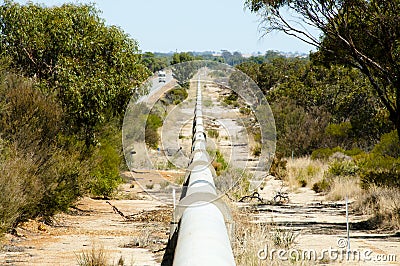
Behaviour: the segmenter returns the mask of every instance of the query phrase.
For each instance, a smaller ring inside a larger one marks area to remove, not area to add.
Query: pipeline
[[[192,147],[190,161],[186,174],[182,192],[179,203],[174,210],[174,220],[172,224],[170,237],[176,236],[173,258],[173,266],[202,265],[215,266],[235,265],[233,254],[230,242],[230,236],[232,235],[233,223],[229,208],[226,205],[218,196],[214,181],[215,172],[210,163],[210,158],[206,148],[206,134],[203,123],[202,104],[202,97],[200,80],[198,80],[197,87],[197,93],[192,132]]]

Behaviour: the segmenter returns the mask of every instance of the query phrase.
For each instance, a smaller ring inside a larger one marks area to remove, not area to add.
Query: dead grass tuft
[[[363,214],[374,215],[368,222],[368,226],[371,228],[379,228],[392,230],[396,230],[400,229],[400,189],[393,187],[382,187],[372,186],[367,190],[363,190],[363,193],[359,195],[358,199],[355,203],[355,209]]]
[[[231,208],[233,217],[235,221],[235,237],[233,243],[233,251],[237,266],[248,266],[271,265],[301,265],[305,264],[295,260],[286,261],[286,262],[277,259],[276,257],[265,260],[259,258],[260,250],[271,249],[285,249],[287,250],[293,247],[295,240],[300,235],[291,229],[283,229],[273,224],[258,223],[251,220],[252,214],[250,210],[246,209],[239,209],[235,206],[230,206]]]
[[[362,192],[358,178],[352,177],[338,177],[332,181],[330,190],[326,197],[327,200],[336,201],[343,200],[347,197],[355,198],[359,196]]]
[[[101,245],[92,244],[92,248],[89,250],[83,250],[81,254],[77,255],[77,262],[79,266],[107,266],[108,260],[108,258],[105,251],[103,246]]]
[[[319,160],[313,160],[309,157],[303,157],[301,158],[297,158],[293,160],[288,160],[287,166],[287,170],[288,174],[286,180],[290,189],[294,191],[300,187],[307,187],[311,188],[313,184],[322,179],[324,174],[324,171],[328,168],[327,164]]]

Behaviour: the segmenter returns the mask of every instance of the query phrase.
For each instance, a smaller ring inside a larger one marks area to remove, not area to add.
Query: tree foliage
[[[98,16],[99,12],[93,5],[78,5],[66,4],[59,7],[45,7],[31,3],[20,5],[8,0],[0,8],[0,55],[10,57],[11,66],[27,76],[38,80],[42,89],[47,93],[55,94],[62,104],[63,111],[68,114],[66,117],[69,130],[74,134],[80,134],[85,140],[88,145],[94,143],[96,127],[111,116],[122,114],[129,99],[135,91],[135,86],[139,85],[148,75],[148,71],[141,62],[137,43],[120,29],[114,26],[106,26],[103,20]]]
[[[183,53],[176,53],[173,55],[171,63],[172,67],[172,74],[173,76],[177,81],[180,86],[187,89],[189,88],[189,82],[190,80],[196,72],[198,68],[196,63],[191,61],[193,61],[201,58],[197,58],[190,53],[186,52],[181,52]],[[186,62],[191,62],[189,63],[184,63]]]
[[[278,30],[294,36],[320,49],[313,59],[330,64],[335,63],[345,64],[358,69],[367,77],[373,90],[389,113],[389,118],[396,128],[400,137],[400,128],[400,47],[399,37],[400,29],[400,4],[398,0],[381,1],[377,0],[370,1],[362,0],[347,0],[343,1],[327,0],[322,1],[316,0],[307,1],[303,0],[288,1],[284,0],[247,0],[246,4],[252,11],[260,14],[264,21],[265,31]],[[321,37],[314,34],[310,27],[322,33]],[[283,13],[283,9],[289,10]]]
[[[15,226],[20,222],[38,216],[49,217],[59,211],[65,211],[83,194],[110,196],[121,180],[119,173],[121,162],[120,124],[125,107],[131,96],[140,96],[135,88],[148,76],[149,72],[142,62],[137,43],[117,27],[105,25],[104,21],[97,16],[99,12],[91,5],[74,5],[70,4],[50,8],[30,3],[23,6],[7,0],[0,7],[0,206],[0,233]]]
[[[160,56],[150,52],[147,52],[142,55],[143,61],[143,62],[150,71],[154,73],[165,68],[169,65],[170,59],[168,56]]]
[[[314,148],[332,147],[341,146],[346,149],[356,147],[370,149],[379,139],[381,135],[391,130],[391,126],[387,122],[388,113],[372,91],[370,83],[357,69],[336,65],[328,67],[317,64],[306,58],[288,58],[280,56],[271,58],[260,63],[249,61],[236,66],[254,80],[266,96],[274,112],[277,128],[278,150],[290,156],[290,149],[296,151],[298,155],[311,153]],[[310,140],[311,145],[303,143],[300,136],[305,137],[299,130],[304,130],[309,133],[309,137],[316,140]],[[295,119],[290,118],[289,114],[297,118]],[[301,128],[297,123],[304,123]]]

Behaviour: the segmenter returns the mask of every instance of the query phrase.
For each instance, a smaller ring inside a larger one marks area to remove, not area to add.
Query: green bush
[[[256,143],[255,147],[252,148],[252,152],[253,156],[259,157],[261,154],[261,145],[257,144]]]
[[[324,177],[323,179],[313,184],[312,189],[313,190],[317,193],[323,192],[327,192],[330,191],[331,187],[331,183],[328,179]]]
[[[14,151],[5,151],[6,147],[0,147],[0,153],[1,157],[0,162],[0,234],[5,232],[14,226],[22,218],[24,210],[29,209],[29,206],[36,206],[36,205],[40,199],[42,187],[37,177],[31,172],[37,169],[36,166],[30,158],[25,158],[20,156]]]
[[[58,151],[54,151],[47,165],[45,165],[46,169],[40,176],[41,182],[44,188],[42,191],[43,195],[37,206],[34,216],[38,215],[41,216],[49,217],[60,211],[65,211],[81,196],[85,193],[85,188],[89,178],[89,162],[85,160],[82,160],[80,152],[72,149],[69,151],[60,150]]]
[[[221,175],[216,177],[215,180],[216,187],[221,191],[229,191],[229,194],[233,199],[238,200],[245,196],[250,194],[251,184],[251,180],[254,178],[252,174],[242,169],[228,167]]]
[[[395,158],[386,156],[377,155],[372,153],[358,159],[358,164],[360,168],[360,179],[362,188],[367,188],[371,185],[383,186],[392,187],[400,187],[400,158]]]
[[[387,187],[400,187],[400,146],[396,130],[392,132],[382,135],[380,142],[376,144],[370,154],[356,156],[360,170],[360,178],[362,188],[367,188],[373,185]]]
[[[384,187],[400,187],[400,171],[398,170],[380,169],[378,170],[371,170],[363,171],[361,175],[360,174],[361,186],[362,188],[366,189],[373,185]]]
[[[187,88],[181,87],[170,90],[166,93],[163,98],[167,99],[166,100],[165,102],[168,104],[172,104],[176,105],[184,101],[188,96]]]
[[[1,174],[0,186],[13,186],[8,188],[2,187],[1,196],[13,199],[19,189],[19,197],[25,201],[21,204],[17,199],[8,203],[10,209],[18,210],[11,216],[13,221],[13,226],[24,220],[38,216],[48,217],[59,211],[66,210],[83,192],[83,185],[86,179],[87,167],[85,161],[85,148],[82,142],[73,141],[73,137],[67,137],[68,131],[64,126],[61,107],[51,95],[44,94],[24,79],[13,74],[9,74],[4,77],[6,82],[1,82],[9,86],[0,86],[0,105],[5,107],[0,114],[0,134],[6,141],[8,148],[8,152],[1,150],[3,161],[0,162]],[[2,217],[0,223],[11,224]],[[17,164],[12,163],[14,160]]]
[[[95,157],[95,167],[91,173],[92,177],[92,181],[90,184],[90,189],[92,194],[96,196],[102,196],[106,198],[110,197],[118,186],[122,181],[122,179],[119,173],[119,169],[121,161],[120,155],[114,146],[106,142],[98,150],[93,157]]]
[[[238,107],[238,101],[237,103],[238,98],[238,94],[234,92],[231,92],[228,96],[224,97],[223,102],[224,103],[228,105],[233,105],[234,107]]]
[[[147,118],[147,120],[145,130],[145,142],[149,147],[153,148],[157,148],[159,139],[158,128],[162,126],[163,123],[161,118],[158,115],[150,113]]]
[[[400,157],[400,144],[396,129],[391,132],[383,135],[382,136],[379,143],[375,145],[372,151],[372,153],[384,156],[389,156],[395,158],[396,158]]]
[[[334,124],[330,123],[325,129],[325,133],[330,136],[338,138],[343,138],[348,137],[348,135],[352,128],[352,126],[350,122],[343,122],[339,124]]]
[[[118,120],[116,119],[111,121],[104,127],[99,137],[100,141],[99,145],[93,149],[90,159],[91,170],[90,173],[90,180],[88,189],[91,194],[95,196],[102,196],[106,198],[110,197],[117,188],[119,184],[123,181],[120,172],[121,166],[125,164],[122,153],[122,144],[120,140],[121,130],[118,125]]]
[[[281,99],[280,101],[271,103],[271,109],[274,115],[277,137],[276,150],[288,157],[294,152],[295,156],[309,155],[314,150],[321,147],[328,146],[328,144],[325,132],[325,128],[331,116],[322,108],[314,107],[304,108],[298,105],[294,100],[288,99]]]
[[[215,129],[208,129],[207,131],[207,135],[212,138],[218,138],[219,136],[219,132]]]
[[[240,107],[239,110],[240,113],[245,115],[249,115],[251,113],[251,109],[248,107]]]
[[[215,156],[214,161],[213,159],[212,165],[214,168],[216,172],[216,175],[219,176],[228,168],[228,165],[224,158],[222,153],[218,150],[214,150],[216,151],[211,151],[208,153],[212,156],[211,157]]]
[[[330,156],[337,152],[342,152],[342,153],[346,152],[340,147],[336,147],[334,148],[320,148],[313,151],[311,155],[311,159],[315,160],[318,159],[324,160],[328,160]]]
[[[328,169],[328,173],[332,174],[334,176],[352,176],[356,175],[359,169],[359,167],[352,161],[345,161],[335,160],[331,163],[330,164]]]
[[[352,148],[354,149],[344,151],[344,154],[348,156],[352,156],[351,157],[359,155],[364,153],[364,151],[362,149],[358,148]]]

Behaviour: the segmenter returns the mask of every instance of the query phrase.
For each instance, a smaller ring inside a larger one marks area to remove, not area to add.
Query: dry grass
[[[274,258],[269,257],[265,259],[259,258],[260,254],[260,250],[264,250],[279,249],[288,250],[293,247],[295,241],[299,234],[290,229],[283,229],[271,224],[261,224],[250,220],[251,214],[249,211],[230,206],[235,222],[235,237],[233,243],[233,251],[237,266],[248,266],[271,265],[304,265],[304,262],[296,261],[296,259],[290,259],[287,261],[278,260],[275,256]]]
[[[270,243],[268,236],[268,230],[265,226],[253,223],[251,222],[250,218],[252,214],[243,209],[238,209],[236,206],[232,205],[230,207],[232,212],[233,218],[235,222],[235,228],[233,246],[233,250],[235,259],[238,266],[253,266],[260,265],[260,260],[257,255],[258,251],[266,245]]]
[[[287,180],[285,180],[292,191],[296,191],[297,188],[302,187],[309,187],[311,188],[314,183],[323,179],[324,171],[328,168],[327,164],[319,160],[313,160],[309,157],[303,157],[301,158],[297,158],[293,160],[289,159],[287,165]]]
[[[329,192],[326,196],[326,199],[329,200],[336,201],[343,200],[347,197],[354,198],[358,197],[362,192],[360,185],[359,179],[356,177],[338,177],[332,181],[331,188]]]
[[[288,160],[287,168],[288,172],[287,182],[289,187],[293,191],[300,187],[307,187],[312,188],[314,184],[324,179],[324,173],[329,169],[329,164],[319,160],[312,160],[309,156],[292,160]],[[346,196],[353,198],[357,197],[362,191],[358,178],[354,176],[339,176],[329,181],[330,185],[330,191],[326,195],[326,199],[334,201],[344,200]]]
[[[131,243],[131,245],[136,247],[145,248],[149,246],[152,243],[151,236],[153,232],[152,230],[141,230],[138,236],[133,237],[133,239]]]
[[[375,223],[368,225],[373,228],[378,227],[391,230],[396,230],[400,229],[400,188],[388,187],[383,187],[371,186],[368,190],[364,190],[358,197],[357,201],[355,203],[355,209],[365,214],[370,214],[374,217],[369,221]]]
[[[79,266],[115,266],[134,265],[134,262],[133,258],[128,264],[122,256],[112,262],[110,262],[110,257],[111,253],[109,251],[105,250],[103,246],[100,244],[96,244],[94,241],[92,244],[92,248],[87,250],[82,250],[81,253],[76,255],[77,259],[77,262]]]
[[[81,254],[77,255],[77,262],[79,266],[107,266],[108,264],[108,258],[103,246],[101,245],[97,245],[93,243],[91,249],[89,250],[83,250]]]

